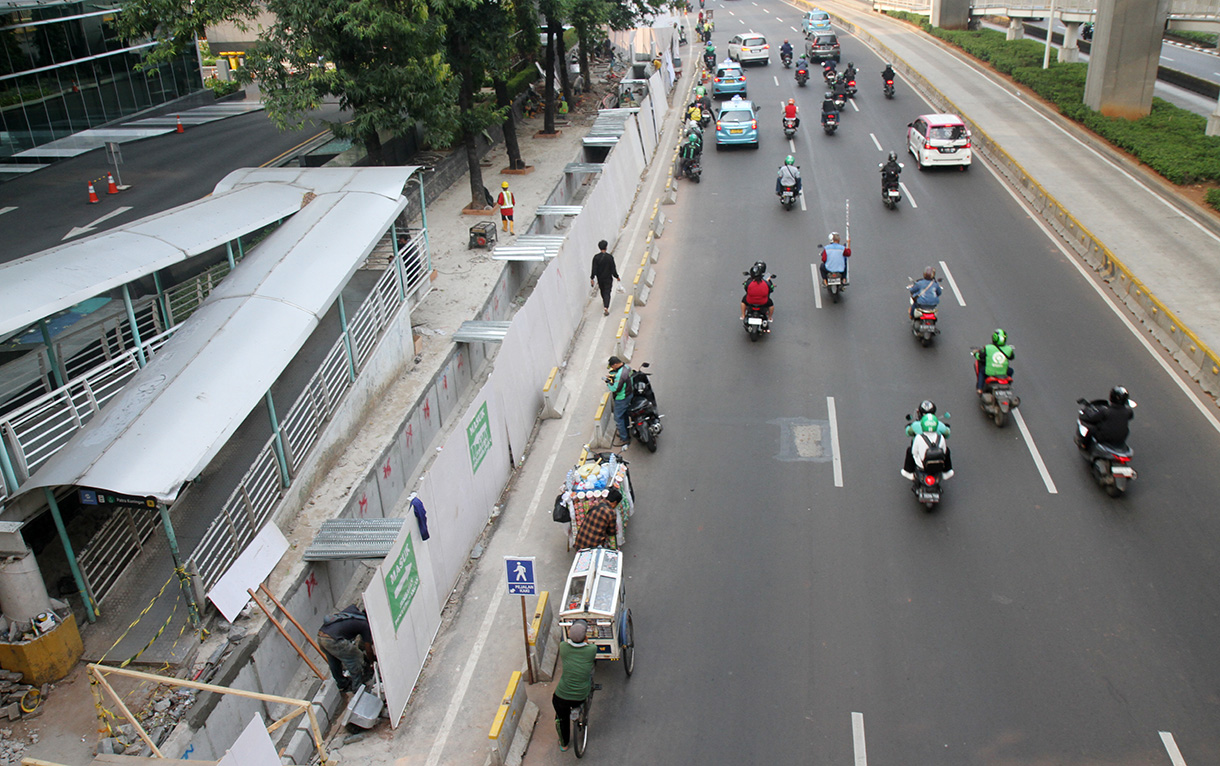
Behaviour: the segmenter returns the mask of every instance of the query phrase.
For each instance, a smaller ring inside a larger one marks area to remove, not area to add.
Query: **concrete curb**
[[[1098,237],[1080,223],[1065,206],[1051,195],[992,138],[924,77],[869,33],[861,30],[853,23],[833,14],[836,23],[894,63],[896,68],[931,101],[944,111],[961,114],[972,130],[976,149],[990,161],[1052,229],[1056,231],[1089,266],[1102,274],[1120,300],[1140,317],[1143,323],[1176,360],[1185,372],[1212,396],[1220,395],[1220,358],[1131,272]],[[795,0],[796,4],[810,6],[806,0]]]

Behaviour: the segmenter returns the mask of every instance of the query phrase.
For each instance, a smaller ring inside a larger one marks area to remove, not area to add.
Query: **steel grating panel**
[[[401,518],[387,519],[333,519],[324,522],[303,556],[305,561],[319,561],[385,558],[398,537],[405,519]]]

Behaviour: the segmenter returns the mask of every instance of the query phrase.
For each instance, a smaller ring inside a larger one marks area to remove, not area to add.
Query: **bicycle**
[[[599,684],[593,683],[589,695],[579,708],[573,709],[572,714],[573,729],[572,734],[574,751],[577,758],[582,758],[587,748],[589,710],[590,710],[593,693],[603,687]]]

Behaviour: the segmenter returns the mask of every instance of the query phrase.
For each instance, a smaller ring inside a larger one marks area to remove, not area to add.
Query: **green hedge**
[[[1218,34],[1196,31],[1172,30],[1166,33],[1166,37],[1178,39],[1199,45],[1203,47],[1216,48],[1218,40]]]
[[[1083,98],[1087,73],[1087,63],[1062,64],[1052,61],[1048,69],[1041,69],[1044,43],[1028,40],[1007,41],[1004,33],[993,30],[966,31],[946,30],[931,27],[924,16],[902,12],[889,12],[891,16],[911,22],[933,35],[959,47],[976,58],[987,62],[1016,81],[1029,87],[1041,97],[1055,104],[1064,115],[1082,124],[1117,147],[1127,151],[1176,185],[1211,181],[1220,183],[1220,137],[1205,136],[1206,118],[1154,97],[1150,115],[1136,120],[1106,117],[1084,105]]]
[[[1207,191],[1205,198],[1206,203],[1218,210],[1220,210],[1220,188],[1214,188]]]

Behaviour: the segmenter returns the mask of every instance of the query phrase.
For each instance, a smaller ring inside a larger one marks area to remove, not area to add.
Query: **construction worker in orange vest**
[[[509,189],[509,183],[506,181],[502,183],[502,190],[498,196],[497,203],[500,209],[502,220],[503,230],[515,234],[514,225],[514,209],[515,201],[513,193]]]

